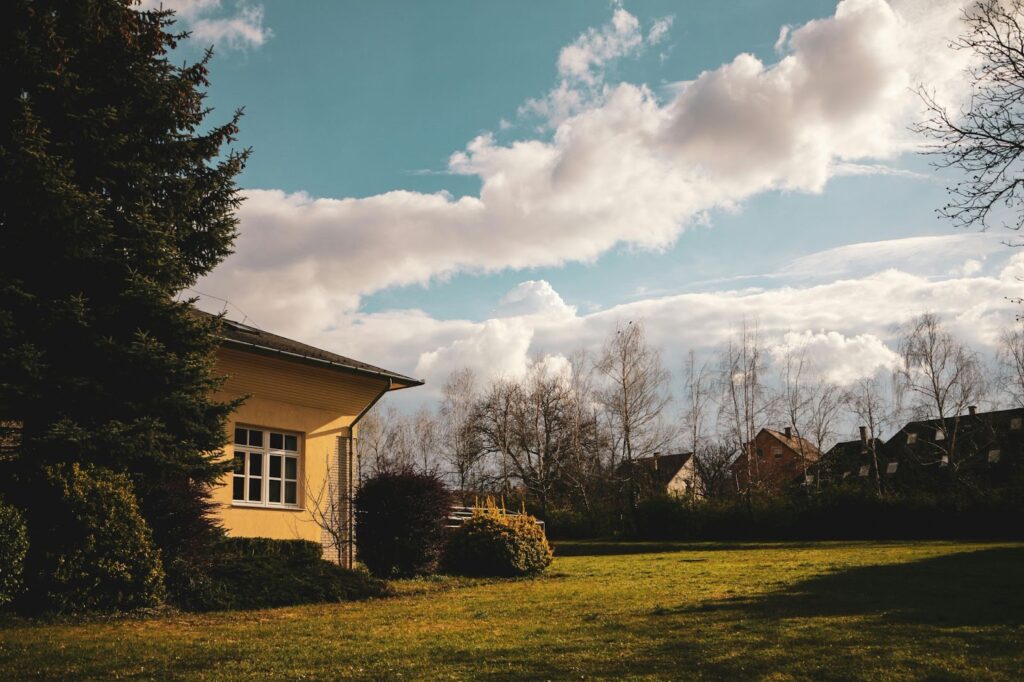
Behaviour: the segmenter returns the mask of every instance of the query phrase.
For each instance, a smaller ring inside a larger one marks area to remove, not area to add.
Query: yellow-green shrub
[[[553,554],[544,532],[534,517],[527,515],[509,515],[492,507],[476,513],[461,526],[452,532],[445,550],[443,565],[446,572],[464,575],[506,577],[540,574],[551,563]]]
[[[127,476],[93,465],[65,464],[45,468],[45,477],[34,492],[37,502],[28,518],[30,542],[26,566],[26,579],[29,588],[25,605],[28,610],[64,613],[131,610],[161,604],[164,590],[164,574],[159,552],[153,544],[151,531],[139,513],[137,500]]]
[[[14,507],[0,503],[0,605],[7,604],[21,593],[23,582],[24,562],[28,544],[26,527],[21,513]]]

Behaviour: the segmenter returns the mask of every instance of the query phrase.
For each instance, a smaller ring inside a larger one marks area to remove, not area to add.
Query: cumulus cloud
[[[413,400],[430,398],[453,368],[469,366],[483,378],[523,375],[538,358],[557,367],[577,348],[596,353],[617,322],[644,320],[650,341],[662,349],[667,368],[679,371],[690,348],[707,359],[735,333],[744,320],[757,322],[762,337],[776,357],[790,349],[803,349],[819,371],[837,383],[847,384],[892,366],[897,332],[909,319],[926,311],[940,315],[953,332],[985,354],[997,347],[1000,331],[1013,321],[1020,308],[1008,298],[1018,295],[1024,268],[1024,254],[1006,249],[987,258],[988,271],[935,276],[915,274],[891,268],[814,284],[785,280],[772,289],[732,289],[651,297],[584,314],[566,303],[549,283],[537,280],[520,283],[498,302],[493,314],[486,320],[438,319],[418,310],[395,310],[372,313],[350,311],[334,318],[330,329],[315,324],[306,326],[307,314],[295,315],[273,329],[325,348],[426,378],[429,384]],[[266,328],[263,309],[246,310]],[[974,256],[977,251],[969,243],[960,245],[961,255]]]
[[[557,62],[559,82],[545,97],[527,100],[519,109],[520,116],[538,116],[551,126],[557,126],[572,116],[600,101],[604,92],[605,68],[613,61],[640,53],[645,47],[655,45],[664,41],[673,23],[672,15],[653,21],[645,40],[639,19],[620,6],[616,7],[611,20],[602,27],[589,29],[560,51]]]
[[[898,362],[898,355],[880,338],[873,334],[861,334],[849,337],[835,331],[817,332],[806,330],[802,332],[786,332],[779,343],[772,347],[771,352],[777,361],[781,361],[788,353],[797,353],[807,361],[808,366],[819,372],[826,380],[841,386],[849,385],[861,378],[873,375],[879,370],[892,370]]]
[[[747,54],[700,75],[665,104],[646,86],[627,83],[603,87],[600,99],[558,124],[550,139],[524,139],[502,145],[486,133],[451,155],[447,171],[479,179],[480,193],[461,197],[399,190],[362,198],[329,198],[272,190],[248,190],[240,212],[241,232],[234,254],[205,285],[246,307],[260,305],[272,293],[282,311],[298,305],[315,312],[357,308],[361,296],[388,287],[428,282],[453,275],[592,261],[618,245],[654,250],[668,248],[686,227],[704,220],[714,209],[732,209],[756,194],[774,190],[819,191],[844,163],[874,163],[907,149],[906,127],[919,105],[907,86],[920,80],[944,84],[961,65],[944,44],[959,6],[954,2],[930,2],[927,15],[914,14],[914,5],[891,5],[882,0],[843,0],[833,16],[792,29],[785,57],[770,66]],[[595,74],[602,63],[642,40],[639,23],[620,7],[608,26],[586,32],[573,44],[575,56],[558,61],[565,74]]]
[[[264,8],[260,5],[250,5],[237,1],[232,11],[225,11],[220,0],[142,0],[140,8],[146,10],[163,8],[173,10],[179,23],[187,30],[191,32],[192,39],[206,45],[211,44],[223,49],[236,50],[260,47],[273,35],[271,30],[264,26]]]
[[[559,318],[574,317],[577,308],[566,304],[558,293],[549,283],[543,280],[530,280],[519,284],[502,298],[494,312],[494,316],[499,318],[508,317],[535,316],[539,315],[548,317]]]

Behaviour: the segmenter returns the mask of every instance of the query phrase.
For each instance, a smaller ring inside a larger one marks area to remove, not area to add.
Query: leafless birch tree
[[[939,421],[939,433],[928,443],[934,443],[938,454],[948,457],[948,463],[955,471],[959,466],[957,446],[960,419],[969,406],[977,405],[986,393],[986,379],[981,362],[976,353],[949,333],[935,314],[925,313],[914,320],[906,327],[899,340],[899,351],[901,362],[894,375],[898,404],[916,419],[931,418]]]
[[[621,470],[627,473],[627,485],[628,505],[631,513],[637,502],[637,485],[634,462],[639,458],[653,455],[664,450],[672,440],[672,431],[662,423],[663,414],[671,399],[668,389],[670,374],[662,365],[660,353],[648,344],[642,322],[631,322],[617,327],[606,342],[596,367],[604,382],[597,395],[608,416],[613,440],[613,470],[619,470],[616,464],[625,465]]]

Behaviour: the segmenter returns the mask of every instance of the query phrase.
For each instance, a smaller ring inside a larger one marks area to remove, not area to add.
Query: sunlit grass
[[[879,543],[672,545],[581,543],[565,545],[546,577],[534,580],[497,581],[430,578],[396,583],[396,597],[368,602],[201,615],[173,615],[144,620],[66,624],[8,623],[0,631],[0,675],[14,679],[51,678],[205,679],[591,679],[595,678],[636,679],[1019,679],[1024,661],[1024,544]]]

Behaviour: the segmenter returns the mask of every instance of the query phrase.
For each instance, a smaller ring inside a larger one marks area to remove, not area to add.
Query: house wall
[[[693,456],[691,456],[670,481],[667,485],[667,492],[670,496],[679,497],[684,497],[690,494],[690,488],[695,484]]]
[[[755,484],[766,490],[777,490],[801,479],[804,473],[803,462],[800,454],[789,447],[766,430],[762,430],[755,438],[753,448],[756,459],[752,464],[753,477]],[[747,477],[748,473],[747,460],[748,453],[743,453],[731,467],[738,490],[745,490],[747,486]],[[780,451],[777,456],[775,451],[777,447]]]
[[[310,512],[315,496],[327,485],[344,494],[344,500],[350,499],[356,482],[356,455],[352,446],[352,421],[388,387],[387,381],[345,373],[268,356],[223,348],[218,352],[218,373],[228,377],[217,397],[224,400],[250,395],[231,417],[226,436],[225,458],[233,457],[231,442],[236,425],[300,433],[299,509],[247,507],[233,503],[230,472],[213,492],[220,519],[229,535],[286,539],[305,539],[327,544],[325,535]],[[338,559],[347,564],[351,558],[345,550]]]

